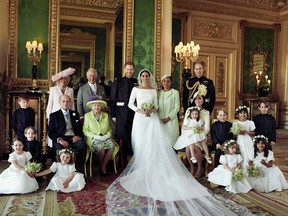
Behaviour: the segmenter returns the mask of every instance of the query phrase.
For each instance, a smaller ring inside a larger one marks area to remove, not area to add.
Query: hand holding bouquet
[[[201,133],[203,131],[202,127],[193,127],[193,132],[196,134]]]
[[[235,169],[233,173],[233,179],[236,181],[240,181],[244,179],[244,171],[241,169]]]
[[[230,131],[233,135],[237,136],[242,130],[242,127],[240,123],[233,123],[232,128],[231,126]]]
[[[140,106],[140,109],[144,111],[146,113],[146,117],[150,117],[151,115],[150,116],[151,112],[150,111],[154,108],[154,104],[149,102],[144,102],[146,103],[142,103]]]
[[[260,176],[260,169],[257,167],[253,166],[249,166],[247,169],[248,176],[251,177],[256,177]]]
[[[29,173],[36,173],[40,171],[42,166],[42,164],[40,163],[32,162],[28,162],[25,167],[25,170]]]

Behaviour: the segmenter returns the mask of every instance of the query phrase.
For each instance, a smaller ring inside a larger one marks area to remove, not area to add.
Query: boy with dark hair
[[[259,101],[258,108],[260,110],[260,114],[256,115],[253,120],[256,127],[255,132],[255,136],[259,135],[263,135],[268,138],[268,149],[271,150],[272,150],[272,144],[273,146],[276,142],[276,122],[274,117],[270,114],[268,112],[270,108],[270,103],[264,100],[260,102]]]
[[[20,107],[14,111],[12,119],[12,127],[17,137],[20,138],[26,142],[26,139],[24,133],[25,128],[29,127],[30,126],[34,127],[35,123],[35,112],[33,108],[29,107],[29,98],[27,95],[23,94],[22,94],[18,96],[18,103]]]

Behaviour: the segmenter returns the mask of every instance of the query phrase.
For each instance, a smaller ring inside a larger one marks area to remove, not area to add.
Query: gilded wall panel
[[[225,97],[226,99],[226,89],[227,65],[227,58],[225,57],[216,57],[216,61],[215,76],[215,85],[216,97]]]
[[[220,41],[227,42],[237,43],[237,26],[236,22],[226,22],[219,20],[204,18],[200,18],[196,17],[192,19],[192,37],[196,39],[203,39],[216,40]]]

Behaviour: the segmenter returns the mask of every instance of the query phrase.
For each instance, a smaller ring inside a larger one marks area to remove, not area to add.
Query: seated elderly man
[[[76,165],[76,170],[79,172],[84,173],[84,167],[86,155],[87,147],[86,143],[82,140],[84,136],[82,130],[82,126],[79,120],[79,114],[75,111],[69,109],[71,102],[71,98],[67,95],[62,95],[59,99],[60,106],[61,108],[57,111],[50,114],[50,120],[48,130],[48,136],[52,141],[54,150],[58,151],[57,150],[65,148],[72,148],[77,150]]]

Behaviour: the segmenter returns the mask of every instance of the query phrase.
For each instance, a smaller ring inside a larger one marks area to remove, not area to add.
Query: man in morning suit
[[[106,99],[105,88],[98,83],[97,82],[97,77],[98,75],[96,69],[92,68],[89,68],[86,73],[86,78],[87,76],[88,81],[87,83],[80,87],[77,96],[77,110],[80,116],[81,123],[85,122],[84,121],[84,114],[92,110],[86,107],[86,105],[89,101],[89,98],[92,96],[100,96],[103,98],[101,99]]]
[[[61,108],[57,111],[50,114],[50,119],[48,131],[48,136],[52,141],[54,150],[66,148],[72,148],[77,150],[77,155],[75,167],[78,172],[84,173],[84,167],[86,156],[87,146],[83,139],[84,136],[82,130],[82,126],[79,119],[79,114],[74,111],[69,109],[71,102],[71,98],[67,95],[63,95],[59,97],[59,101]]]
[[[120,79],[115,80],[112,86],[110,97],[111,105],[111,115],[112,119],[116,124],[115,137],[122,140],[122,152],[123,158],[121,158],[123,164],[122,165],[126,166],[128,162],[127,158],[128,152],[131,148],[131,134],[134,115],[134,111],[128,108],[128,104],[131,92],[134,86],[137,86],[137,79],[133,78],[134,73],[135,69],[135,66],[133,62],[126,62],[124,66],[124,77],[118,78]]]
[[[195,92],[197,92],[198,87],[200,84],[204,84],[207,88],[207,92],[203,106],[204,108],[210,112],[210,116],[215,104],[215,88],[212,80],[205,77],[204,74],[204,68],[202,64],[200,63],[196,63],[194,69],[194,70],[196,77],[195,77],[188,79],[184,85],[183,90],[183,99],[182,104],[183,102],[184,111],[186,111],[188,107],[192,105],[193,96]]]

